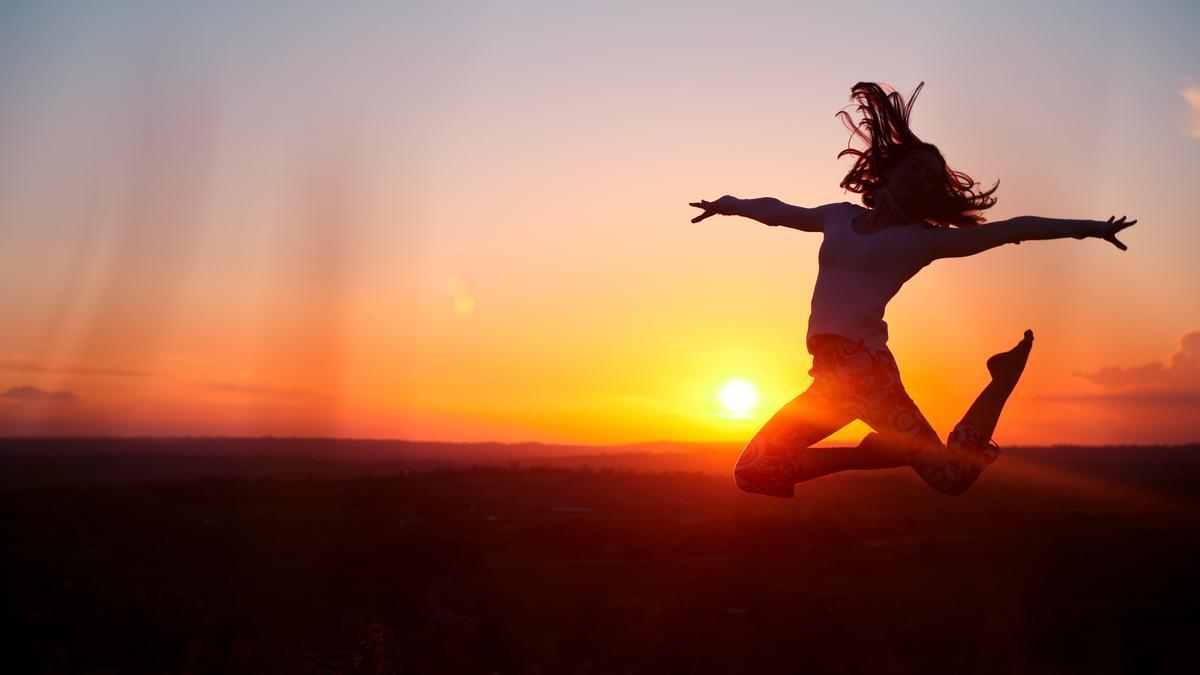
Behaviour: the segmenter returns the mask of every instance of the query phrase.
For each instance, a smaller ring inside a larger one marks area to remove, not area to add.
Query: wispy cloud
[[[1189,84],[1180,91],[1182,96],[1189,107],[1190,117],[1190,126],[1189,133],[1190,137],[1200,139],[1200,87],[1193,84]]]
[[[203,387],[213,390],[261,397],[312,400],[325,400],[333,397],[327,395],[323,395],[309,389],[290,389],[278,388],[254,384],[230,382],[207,382],[201,383]]]
[[[77,396],[71,392],[67,391],[48,391],[32,386],[17,386],[10,388],[1,394],[0,397],[22,401],[41,401],[64,402],[72,402],[78,400]]]
[[[1200,330],[1183,335],[1180,348],[1167,363],[1153,362],[1134,367],[1109,366],[1090,373],[1072,373],[1075,375],[1105,388],[1149,387],[1160,388],[1164,387],[1200,389]]]
[[[1200,406],[1200,391],[1135,391],[1080,394],[1050,394],[1037,396],[1045,400],[1068,401],[1118,402],[1152,404],[1162,406],[1172,406],[1193,407]]]
[[[1132,367],[1110,366],[1091,372],[1076,372],[1072,374],[1107,390],[1097,393],[1046,395],[1041,398],[1056,400],[1125,401],[1172,405],[1200,405],[1200,331],[1186,333],[1182,338],[1180,349],[1165,362],[1151,362]]]
[[[78,365],[43,363],[30,360],[6,358],[8,359],[0,359],[0,370],[28,372],[107,376],[134,377],[151,377],[154,373],[143,371],[116,369],[96,368]]]

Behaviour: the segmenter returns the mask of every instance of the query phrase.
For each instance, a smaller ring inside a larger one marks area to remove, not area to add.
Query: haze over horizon
[[[824,3],[762,3],[734,8],[681,3],[468,3],[344,9],[302,2],[224,8],[119,2],[10,5],[0,11],[0,229],[0,279],[6,330],[0,332],[0,435],[287,436],[582,444],[743,441],[811,381],[804,337],[821,236],[722,216],[691,224],[697,199],[774,196],[799,206],[860,199],[837,186],[851,162],[836,157],[850,137],[838,118],[856,81],[887,82],[906,96],[926,82],[913,108],[914,131],[985,188],[1000,180],[989,221],[1024,215],[1097,219],[1125,215],[1139,223],[1121,234],[1128,252],[1098,240],[1035,241],[932,264],[888,305],[889,342],[910,394],[944,436],[988,380],[984,360],[1034,330],[1034,352],[994,436],[1001,446],[1200,443],[1200,224],[1186,186],[1200,183],[1200,5],[1017,2],[991,7],[934,2],[868,3],[843,14]],[[850,445],[868,431],[857,421],[825,442]],[[751,384],[754,396],[727,395],[736,381]]]

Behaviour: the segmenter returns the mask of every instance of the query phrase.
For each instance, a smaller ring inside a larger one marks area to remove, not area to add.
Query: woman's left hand
[[[1131,226],[1137,222],[1136,219],[1126,222],[1124,214],[1119,220],[1114,221],[1114,216],[1111,216],[1106,222],[1102,223],[1098,236],[1103,239],[1110,242],[1122,250],[1127,250],[1127,246],[1116,238],[1116,234],[1125,228]]]

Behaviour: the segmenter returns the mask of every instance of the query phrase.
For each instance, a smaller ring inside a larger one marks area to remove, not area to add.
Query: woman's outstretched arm
[[[1127,250],[1126,246],[1115,238],[1117,232],[1136,223],[1137,219],[1126,222],[1124,216],[1117,220],[1111,217],[1106,221],[1062,219],[1033,216],[1020,216],[1006,220],[988,223],[968,228],[943,228],[926,230],[932,258],[960,257],[972,255],[1000,245],[1011,243],[1017,244],[1027,240],[1069,238],[1082,239],[1092,237],[1105,239],[1122,250]]]
[[[810,208],[795,206],[781,201],[773,197],[741,199],[727,195],[711,203],[706,200],[690,203],[691,206],[703,209],[704,213],[692,219],[694,223],[713,215],[732,215],[746,217],[771,226],[782,226],[809,232],[823,232],[822,222],[826,215],[826,210],[839,205],[833,204]]]

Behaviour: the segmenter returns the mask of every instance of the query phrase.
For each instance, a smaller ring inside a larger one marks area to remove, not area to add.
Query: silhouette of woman
[[[741,199],[731,196],[689,204],[704,210],[692,223],[714,215],[739,215],[770,225],[823,233],[806,343],[813,360],[811,385],[773,415],[745,447],[732,473],[738,487],[746,492],[791,498],[795,484],[837,471],[910,466],[929,485],[946,495],[960,495],[1001,452],[991,438],[1003,407],[1024,369],[1034,338],[1029,329],[1013,349],[990,357],[986,364],[992,378],[944,443],[905,391],[894,359],[887,347],[886,304],[909,278],[936,259],[970,256],[1004,244],[1039,239],[1098,237],[1126,251],[1115,235],[1137,220],[1073,220],[1025,216],[989,223],[978,213],[994,205],[998,182],[985,192],[974,193],[975,180],[950,168],[937,147],[918,138],[909,128],[910,109],[925,82],[919,84],[907,102],[889,86],[859,81],[850,91],[863,120],[856,126],[845,111],[837,113],[853,134],[866,142],[866,150],[843,149],[857,160],[840,185],[862,196],[863,207],[846,201],[806,209],[771,198]],[[815,448],[809,447],[857,418],[874,429],[855,448]]]

